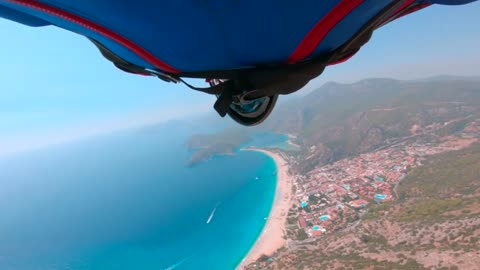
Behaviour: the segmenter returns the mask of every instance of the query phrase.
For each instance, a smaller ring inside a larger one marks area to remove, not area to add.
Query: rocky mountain
[[[343,158],[371,151],[397,141],[428,133],[433,130],[442,136],[452,134],[474,120],[480,118],[480,79],[473,77],[440,76],[427,79],[411,81],[378,78],[367,79],[350,84],[344,84],[332,82],[327,83],[303,97],[288,100],[280,103],[269,118],[259,126],[251,128],[235,126],[213,134],[194,135],[188,143],[191,149],[196,151],[192,160],[200,161],[218,153],[228,153],[249,138],[244,134],[260,131],[271,131],[296,135],[296,143],[302,146],[303,151],[299,153],[304,158],[299,172],[306,172],[319,165],[331,163]],[[191,141],[205,142],[201,148],[193,146]]]
[[[442,81],[438,79],[415,81],[402,81],[390,79],[367,79],[351,84],[328,83],[301,99],[289,102],[278,108],[261,128],[279,132],[296,134],[299,139],[298,143],[310,151],[302,153],[310,158],[304,164],[306,171],[319,164],[330,163],[348,156],[370,151],[398,138],[417,135],[425,131],[446,126],[441,132],[452,132],[480,116],[480,80],[443,77]]]

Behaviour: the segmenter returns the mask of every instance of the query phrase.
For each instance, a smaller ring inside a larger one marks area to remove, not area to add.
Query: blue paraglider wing
[[[138,66],[172,73],[217,70],[239,69],[271,64],[294,63],[323,54],[328,54],[346,42],[353,36],[372,18],[384,8],[394,2],[403,2],[398,11],[414,5],[424,7],[432,3],[449,4],[469,3],[473,0],[396,1],[392,0],[332,0],[328,1],[308,0],[288,1],[266,0],[244,0],[240,1],[208,0],[203,1],[193,0],[160,1],[128,0],[0,0],[0,16],[32,26],[55,25],[91,38],[102,44],[112,52],[128,62]]]
[[[32,26],[52,24],[94,39],[125,60],[139,66],[171,72],[190,72],[214,70],[237,69],[262,65],[297,62],[317,55],[331,52],[349,40],[368,21],[393,1],[355,0],[336,0],[326,1],[310,0],[288,1],[266,0],[261,1],[253,0],[234,1],[216,0],[201,1],[189,0],[165,1],[119,0],[64,0],[60,1],[48,0],[1,0],[0,5],[0,16]],[[439,0],[435,1],[405,1],[404,5],[436,3],[449,4],[469,1]]]

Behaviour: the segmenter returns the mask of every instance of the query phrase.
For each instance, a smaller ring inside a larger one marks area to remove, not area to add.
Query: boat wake
[[[206,222],[206,224],[209,224],[213,217],[216,211],[218,206],[219,206],[220,202],[216,204],[216,205],[210,214]]]
[[[172,265],[164,269],[165,270],[173,270],[175,269],[187,261],[192,257],[195,255],[191,255],[187,257]]]

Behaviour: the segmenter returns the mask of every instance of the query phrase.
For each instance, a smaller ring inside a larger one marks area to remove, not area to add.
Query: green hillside
[[[414,125],[424,128],[434,124],[442,125],[448,121],[465,119],[438,131],[442,136],[453,133],[480,115],[480,82],[472,80],[401,81],[389,79],[369,79],[351,84],[328,83],[301,99],[286,104],[273,113],[271,119],[267,120],[262,128],[279,132],[297,134],[305,149],[315,146],[318,150],[314,153],[305,153],[305,155],[313,155],[305,164],[305,171],[320,163],[329,163],[348,156],[369,151],[383,145],[390,140],[411,135],[411,130]]]

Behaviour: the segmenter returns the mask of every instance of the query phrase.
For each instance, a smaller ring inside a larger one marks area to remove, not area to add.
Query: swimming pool
[[[374,197],[376,199],[381,199],[382,200],[387,198],[388,196],[384,194],[375,194]]]
[[[318,218],[322,221],[325,221],[331,218],[330,217],[329,215],[323,215]]]

